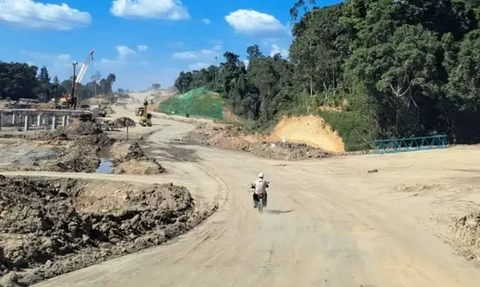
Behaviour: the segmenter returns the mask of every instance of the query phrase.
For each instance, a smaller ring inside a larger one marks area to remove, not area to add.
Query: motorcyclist
[[[258,178],[252,185],[252,186],[255,190],[253,194],[254,209],[255,208],[256,208],[258,203],[259,197],[258,199],[258,194],[264,194],[264,206],[268,205],[267,204],[267,194],[266,190],[269,186],[269,182],[264,180],[264,175],[263,173],[259,173]]]

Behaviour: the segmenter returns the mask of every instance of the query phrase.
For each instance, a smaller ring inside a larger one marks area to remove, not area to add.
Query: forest
[[[447,134],[451,143],[480,143],[479,93],[480,89],[480,0],[347,0],[340,4],[318,8],[314,0],[298,0],[289,11],[294,23],[288,59],[283,59],[279,53],[272,57],[264,55],[257,44],[247,48],[248,66],[239,60],[239,56],[231,52],[226,52],[222,64],[197,71],[181,72],[174,84],[181,93],[199,87],[206,86],[219,93],[231,104],[235,113],[254,125],[258,129],[268,129],[283,115],[319,114],[342,136],[348,150],[365,149],[368,142],[380,138],[425,136],[437,134]]]
[[[43,101],[48,101],[54,98],[58,99],[65,93],[71,93],[72,87],[72,78],[60,82],[56,75],[52,80],[46,67],[42,67],[39,71],[38,67],[29,65],[24,63],[12,63],[0,62],[0,98],[9,98],[12,100],[17,100],[20,98],[37,98]],[[112,86],[117,78],[114,74],[110,74],[104,79],[98,71],[91,78],[89,82],[85,85],[79,85],[76,90],[76,95],[80,101],[94,97],[96,95],[109,95],[113,93]]]

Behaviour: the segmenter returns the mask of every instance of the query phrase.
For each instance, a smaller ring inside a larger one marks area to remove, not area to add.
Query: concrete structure
[[[57,126],[57,118],[54,114],[54,116],[52,116],[52,130],[56,130]]]
[[[24,131],[28,131],[30,126],[30,117],[29,115],[25,115],[24,127]]]
[[[69,123],[71,118],[80,117],[93,117],[93,113],[91,111],[83,110],[66,110],[46,109],[42,110],[32,109],[0,109],[0,129],[3,127],[23,127],[23,131],[28,131],[33,125],[37,128],[43,127],[47,129],[49,124],[51,123],[51,127],[54,131],[57,127],[57,121],[61,116],[62,122],[62,126],[67,126]],[[36,122],[34,121],[36,116]]]

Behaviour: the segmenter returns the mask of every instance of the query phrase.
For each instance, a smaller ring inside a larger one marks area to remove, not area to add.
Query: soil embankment
[[[18,282],[27,285],[100,262],[110,258],[129,253],[152,246],[157,245],[190,229],[214,212],[217,206],[209,210],[197,210],[190,192],[184,187],[171,184],[157,185],[132,184],[94,180],[90,181],[67,179],[12,178],[0,176],[0,272],[4,281],[0,282],[0,286],[8,286]],[[14,276],[14,271],[22,271]]]
[[[276,141],[277,142],[268,141],[268,138],[260,135],[252,135],[247,133],[241,128],[236,126],[212,123],[200,123],[195,130],[186,135],[183,140],[189,143],[198,144],[223,148],[247,151],[261,157],[273,159],[294,161],[299,160],[330,157],[336,155],[335,153],[326,151],[321,149],[309,146],[303,143],[282,142]]]
[[[309,116],[289,117],[284,117],[277,125],[268,138],[271,141],[282,141],[284,136],[289,143],[298,143],[303,144],[330,152],[339,153],[345,152],[345,147],[342,139],[321,117],[310,115]]]

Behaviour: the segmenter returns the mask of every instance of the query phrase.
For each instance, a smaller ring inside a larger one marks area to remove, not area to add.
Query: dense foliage
[[[47,101],[53,98],[60,98],[65,93],[70,93],[72,89],[72,79],[66,80],[60,83],[57,76],[52,80],[46,67],[42,67],[39,71],[38,67],[29,65],[24,63],[10,63],[0,62],[0,98],[9,98],[12,100],[17,100],[20,98],[38,98],[43,101]],[[79,100],[87,99],[99,94],[107,95],[112,94],[112,86],[116,79],[115,74],[109,74],[106,79],[102,79],[98,71],[86,85],[80,85],[77,87],[76,94]]]
[[[174,84],[181,93],[197,87],[208,86],[218,92],[230,102],[238,115],[254,120],[260,126],[270,124],[284,113],[321,113],[342,135],[352,149],[358,148],[364,143],[379,137],[408,137],[447,133],[453,142],[465,143],[480,142],[480,31],[479,27],[480,0],[348,0],[340,4],[321,8],[315,7],[315,0],[299,0],[290,11],[295,23],[292,33],[294,38],[289,50],[289,60],[282,59],[280,55],[269,57],[263,56],[257,44],[247,48],[249,63],[247,67],[240,61],[238,56],[230,52],[225,53],[225,62],[199,71],[182,72]],[[329,111],[333,106],[342,112]]]

